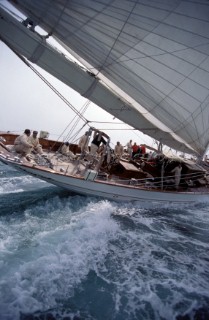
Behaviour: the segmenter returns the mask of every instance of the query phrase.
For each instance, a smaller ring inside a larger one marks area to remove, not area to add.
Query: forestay
[[[169,0],[165,1],[127,0],[73,0],[69,1],[59,0],[54,1],[50,0],[18,0],[9,2],[14,4],[37,24],[43,27],[47,32],[58,40],[71,53],[78,58],[93,74],[128,103],[118,109],[113,105],[98,104],[111,113],[149,135],[174,148],[185,151],[191,150],[198,154],[202,155],[207,147],[209,142],[209,4],[208,0],[191,1]],[[91,100],[94,89],[93,85],[85,94]],[[136,111],[140,113],[136,121]],[[106,100],[104,95],[100,100]]]

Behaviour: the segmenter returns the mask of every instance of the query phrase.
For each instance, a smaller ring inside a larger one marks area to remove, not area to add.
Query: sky
[[[0,40],[0,72],[1,76],[0,85],[1,102],[0,107],[0,131],[7,131],[16,132],[20,134],[27,128],[34,130],[39,130],[48,131],[50,134],[49,139],[65,141],[70,129],[69,125],[76,114],[28,67]],[[123,124],[117,124],[122,121],[119,121],[91,102],[88,108],[84,115],[85,118],[92,121],[91,125],[106,132],[110,136],[112,145],[119,141],[125,146],[127,142],[131,139],[138,144],[145,143],[153,147],[156,147],[155,141],[142,133],[131,130],[130,126]],[[33,65],[77,110],[81,109],[87,101],[76,92],[37,66]],[[13,7],[4,0],[0,0],[0,4],[11,8]],[[84,123],[80,121],[77,129],[82,128]],[[80,136],[89,128],[86,127],[81,130]],[[98,121],[106,122],[108,123],[98,123]],[[56,45],[60,50],[59,45]]]

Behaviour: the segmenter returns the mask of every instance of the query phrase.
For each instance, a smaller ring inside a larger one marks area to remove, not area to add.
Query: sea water
[[[209,319],[209,204],[198,204],[191,206],[162,205],[150,203],[144,204],[117,203],[92,197],[87,197],[70,193],[0,164],[0,320],[30,320],[34,319],[67,320],[156,320],[172,320]]]

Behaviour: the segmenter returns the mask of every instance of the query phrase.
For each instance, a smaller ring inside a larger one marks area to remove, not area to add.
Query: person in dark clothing
[[[93,139],[91,143],[91,154],[94,155],[95,155],[101,143],[103,143],[105,146],[107,143],[107,142],[104,138],[103,136],[107,137],[105,138],[110,138],[104,133],[99,131],[95,131],[95,133]]]

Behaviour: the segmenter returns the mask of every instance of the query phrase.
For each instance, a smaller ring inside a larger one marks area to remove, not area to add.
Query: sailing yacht
[[[112,115],[170,148],[189,154],[201,160],[208,149],[209,139],[209,37],[208,33],[209,21],[209,4],[207,0],[192,2],[188,0],[181,0],[161,2],[157,1],[147,2],[143,0],[129,1],[125,0],[99,1],[93,0],[49,1],[10,0],[12,4],[28,18],[21,21],[4,8],[0,8],[0,38],[23,62],[36,64],[91,101]],[[110,199],[130,201],[142,200],[188,202],[208,200],[207,181],[207,170],[203,167],[194,170],[202,173],[197,179],[205,182],[191,189],[188,181],[195,180],[188,176],[183,181],[188,183],[186,189],[176,191],[165,187],[165,168],[161,166],[160,186],[150,185],[150,175],[139,178],[134,175],[129,180],[107,173],[107,179],[100,176],[102,164],[92,168],[90,164],[85,165],[83,155],[73,164],[69,165],[70,169],[61,170],[61,165],[45,166],[24,161],[12,154],[8,148],[1,142],[0,157],[1,161],[15,167],[39,178],[79,193],[95,195]],[[49,44],[48,39],[52,37],[81,63],[71,61]],[[144,173],[145,165],[128,163]],[[44,36],[35,30],[38,25],[48,34]],[[187,175],[189,164],[184,168]]]

